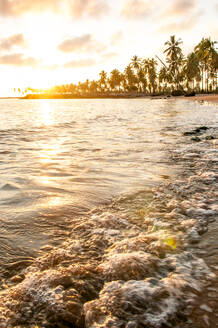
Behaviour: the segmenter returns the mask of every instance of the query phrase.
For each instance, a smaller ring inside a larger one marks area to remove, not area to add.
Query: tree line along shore
[[[133,57],[127,67],[121,72],[117,69],[113,69],[109,74],[104,70],[100,72],[98,80],[87,80],[83,82],[59,85],[46,89],[37,89],[29,87],[24,90],[18,88],[13,91],[19,92],[21,97],[27,99],[53,98],[54,99],[89,98],[127,98],[157,95],[183,95],[190,96],[196,93],[218,93],[217,81],[218,59],[218,54],[216,46],[217,41],[212,41],[211,38],[202,38],[201,42],[196,45],[191,53],[186,57],[183,53],[181,46],[183,42],[173,35],[164,45],[165,62],[157,56],[154,58],[147,58],[143,59],[136,55]]]

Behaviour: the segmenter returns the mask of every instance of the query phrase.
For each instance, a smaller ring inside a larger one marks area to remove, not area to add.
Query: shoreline
[[[218,94],[206,94],[202,95],[200,94],[195,95],[197,96],[189,97],[183,97],[183,98],[188,100],[195,101],[202,103],[206,102],[210,103],[214,103],[217,104],[218,102]]]
[[[154,99],[152,100],[161,99],[184,99],[201,103],[205,103],[204,102],[216,104],[218,103],[218,94],[197,94],[194,96],[188,97],[182,96],[160,95],[140,95],[142,94],[134,95],[124,95],[120,94],[122,95],[109,95],[87,96],[59,96],[37,95],[28,95],[24,97],[0,97],[0,101],[1,99],[5,99],[9,100],[11,99],[26,100],[47,100],[45,99],[52,100],[72,100],[85,99],[83,100],[92,99]]]

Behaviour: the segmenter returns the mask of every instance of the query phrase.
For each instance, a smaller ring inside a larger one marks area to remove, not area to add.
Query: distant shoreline
[[[139,98],[147,98],[152,97],[147,95],[141,94],[118,94],[92,95],[83,95],[85,96],[79,95],[61,95],[63,94],[57,95],[46,95],[48,94],[33,95],[29,94],[24,97],[20,97],[20,99],[125,99],[134,98],[132,99]]]
[[[47,99],[61,100],[66,99],[66,100],[81,99],[135,99],[139,98],[143,99],[162,99],[175,98],[201,102],[207,102],[218,103],[218,94],[197,94],[194,96],[188,97],[182,96],[174,97],[176,96],[166,95],[155,95],[129,94],[121,95],[123,94],[111,95],[102,95],[88,96],[74,95],[76,96],[68,95],[46,95],[40,94],[42,95],[27,95],[23,97],[0,97],[0,101],[2,99],[9,99],[7,100],[14,99],[34,100]]]
[[[20,99],[20,97],[0,97],[0,101],[2,99]]]
[[[150,99],[158,99],[177,98],[181,98],[193,100],[201,102],[205,101],[208,102],[213,102],[218,103],[218,94],[197,94],[194,96],[189,97],[181,96],[177,96],[177,97],[170,95],[154,95],[134,94],[130,94],[102,95],[95,95],[91,96],[85,95],[87,96],[75,95],[45,95],[41,94],[43,95],[28,95],[24,97],[20,97],[19,99],[135,99],[139,98]]]

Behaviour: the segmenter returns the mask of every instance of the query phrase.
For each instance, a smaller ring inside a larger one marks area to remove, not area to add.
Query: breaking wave
[[[204,261],[193,253],[192,248],[207,230],[210,223],[214,221],[218,211],[215,201],[217,192],[216,151],[213,141],[204,141],[196,145],[183,146],[172,154],[172,160],[190,163],[190,170],[182,175],[180,179],[162,184],[149,192],[152,199],[149,206],[142,207],[142,201],[133,213],[128,211],[129,201],[128,197],[115,202],[105,210],[96,209],[84,216],[75,218],[70,237],[59,247],[43,247],[41,256],[34,260],[32,264],[9,279],[2,280],[0,295],[0,328],[16,327],[19,325],[45,327],[86,327],[90,328],[105,327],[121,328],[146,327],[153,328],[174,327],[178,324],[185,322],[196,301],[197,294],[214,275]],[[137,197],[132,196],[131,202],[137,204]],[[141,198],[146,198],[147,192],[141,191]]]

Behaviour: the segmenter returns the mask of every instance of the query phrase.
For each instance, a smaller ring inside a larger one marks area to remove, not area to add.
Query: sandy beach
[[[218,95],[216,94],[204,94],[200,95],[197,95],[193,97],[191,97],[185,98],[185,99],[197,101],[202,102],[207,102],[218,103]]]

